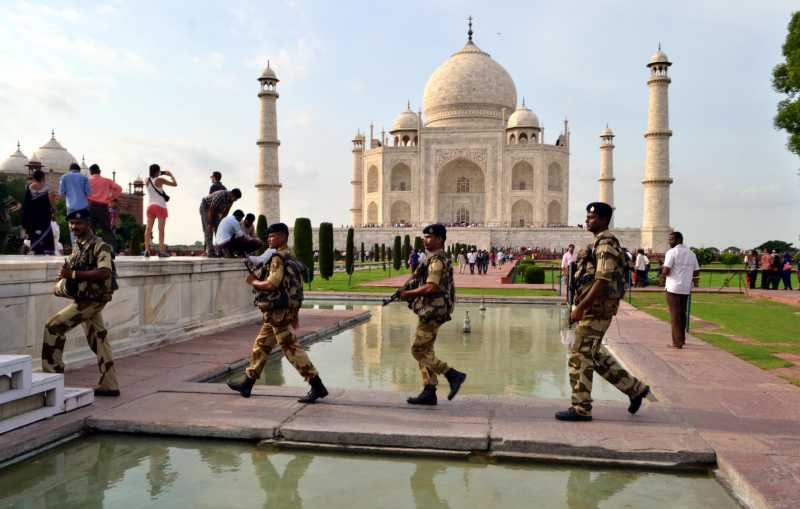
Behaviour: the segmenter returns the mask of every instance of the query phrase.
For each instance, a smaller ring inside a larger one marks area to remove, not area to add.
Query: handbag
[[[163,198],[165,202],[169,202],[170,198],[163,190],[160,190],[154,186],[154,185],[151,178],[148,178],[148,182],[149,184],[156,192],[158,194]]]

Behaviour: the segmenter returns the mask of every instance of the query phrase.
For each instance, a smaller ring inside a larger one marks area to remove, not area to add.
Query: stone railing
[[[253,307],[251,290],[244,283],[246,271],[241,260],[176,257],[165,259],[118,256],[115,261],[118,273],[119,289],[102,312],[115,355],[119,356],[156,347],[168,343],[183,341],[197,334],[208,333],[255,321],[260,313]],[[53,286],[63,261],[61,257],[0,256],[0,354],[15,354],[32,355],[35,367],[40,365],[43,330],[46,319],[71,301],[53,296]],[[95,363],[95,356],[88,347],[82,328],[78,326],[68,334],[64,357],[67,366],[74,367]]]

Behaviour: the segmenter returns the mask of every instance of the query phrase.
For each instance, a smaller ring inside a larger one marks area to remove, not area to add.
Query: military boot
[[[650,387],[646,385],[640,394],[634,397],[630,397],[630,404],[628,408],[629,413],[634,414],[638,411],[641,405],[643,400],[650,392]]]
[[[227,381],[227,385],[233,390],[238,392],[243,396],[241,397],[249,398],[251,394],[252,389],[257,379],[255,379],[245,375],[244,380],[238,383],[234,383],[230,380]]]
[[[592,419],[591,415],[584,415],[577,413],[573,407],[571,407],[564,411],[557,412],[555,415],[555,419],[562,421],[576,421],[580,422],[585,421],[591,421]]]
[[[309,380],[311,387],[307,394],[303,397],[298,399],[298,402],[303,403],[314,403],[318,399],[326,397],[329,393],[322,382],[318,375]]]
[[[437,405],[436,386],[432,385],[426,385],[418,396],[412,397],[407,398],[407,403],[414,405],[431,405],[429,406]]]
[[[450,387],[450,391],[448,395],[448,400],[452,400],[458,392],[461,386],[467,378],[466,374],[458,371],[453,368],[449,368],[444,374],[449,383]]]

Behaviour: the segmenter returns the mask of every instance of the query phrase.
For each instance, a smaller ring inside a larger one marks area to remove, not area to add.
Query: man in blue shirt
[[[261,247],[262,243],[260,239],[251,237],[245,234],[241,227],[240,222],[244,216],[243,211],[237,210],[232,214],[222,219],[218,227],[214,241],[215,248],[222,252],[225,257],[234,257],[244,254],[248,254],[255,251]]]
[[[88,197],[91,193],[90,183],[88,178],[80,173],[80,166],[75,163],[71,163],[69,172],[60,178],[59,194],[66,197],[66,213],[69,214],[76,210],[89,209]]]

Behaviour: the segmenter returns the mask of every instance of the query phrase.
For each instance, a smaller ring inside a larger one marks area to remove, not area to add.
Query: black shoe
[[[573,407],[571,407],[567,410],[558,412],[554,415],[556,419],[562,421],[570,421],[583,422],[592,421],[592,416],[588,415],[582,415],[577,413]]]
[[[243,380],[238,383],[234,383],[230,380],[226,382],[231,389],[240,393],[242,397],[249,398],[251,394],[252,389],[256,381],[256,379],[245,376]]]
[[[646,385],[640,394],[634,397],[630,397],[630,404],[628,408],[629,413],[634,414],[638,411],[641,406],[642,402],[646,396],[650,393],[650,387]]]
[[[319,376],[316,376],[309,381],[311,388],[307,394],[303,397],[298,399],[298,402],[303,403],[314,403],[318,399],[326,397],[329,393],[322,382]]]
[[[458,371],[453,368],[451,368],[444,374],[450,385],[450,391],[447,398],[448,400],[452,400],[458,392],[461,386],[467,378],[466,374]]]
[[[121,395],[119,390],[95,388],[94,393],[95,396],[108,397],[118,397]]]
[[[432,406],[437,405],[436,386],[430,385],[426,385],[418,396],[412,397],[407,398],[407,403],[414,405],[427,405]]]

